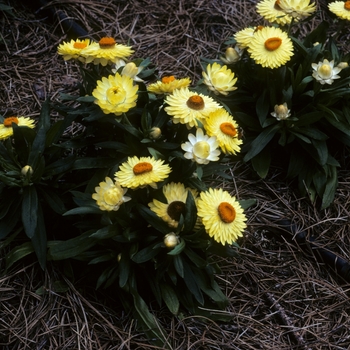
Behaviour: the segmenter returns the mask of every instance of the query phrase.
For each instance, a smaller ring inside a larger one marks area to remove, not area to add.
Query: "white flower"
[[[215,161],[219,160],[220,150],[216,149],[220,146],[215,135],[211,137],[204,135],[202,128],[198,128],[196,132],[196,137],[192,134],[188,135],[189,142],[184,142],[186,143],[181,144],[181,148],[185,151],[184,157],[191,160],[196,162],[199,164],[207,164],[211,161]]]
[[[270,114],[278,120],[278,121],[285,120],[291,115],[290,110],[287,106],[287,103],[283,103],[283,104],[274,106],[274,112],[273,112]]]
[[[323,62],[319,62],[318,64],[314,63],[312,63],[312,67],[314,71],[312,75],[321,85],[327,84],[331,85],[333,83],[334,79],[337,79],[341,77],[337,75],[342,69],[339,67],[334,67],[334,61],[333,59],[330,63],[327,59],[324,59]]]

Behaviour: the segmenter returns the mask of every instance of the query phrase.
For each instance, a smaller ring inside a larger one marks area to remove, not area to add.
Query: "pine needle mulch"
[[[232,322],[223,324],[186,315],[180,318],[171,317],[165,310],[153,309],[165,330],[171,349],[347,349],[350,345],[350,285],[314,254],[320,248],[331,251],[350,261],[350,202],[349,149],[339,153],[342,168],[335,200],[331,207],[321,212],[305,198],[298,197],[293,185],[285,181],[280,168],[274,167],[266,180],[259,179],[249,167],[240,161],[233,161],[231,171],[232,181],[213,179],[213,184],[222,187],[242,199],[257,198],[257,204],[248,210],[249,227],[240,243],[239,257],[219,261],[223,273],[217,277],[230,302],[225,313],[232,315]],[[236,1],[222,0],[208,1],[160,0],[104,1],[79,0],[53,1],[42,8],[15,0],[7,3],[13,7],[13,16],[6,14],[0,18],[1,31],[0,42],[0,114],[5,115],[14,114],[37,117],[43,102],[48,96],[55,101],[60,92],[70,93],[77,89],[79,74],[74,65],[66,64],[56,54],[57,45],[67,38],[62,20],[51,14],[57,9],[84,28],[96,39],[103,35],[111,35],[133,46],[137,57],[149,57],[158,68],[159,75],[175,73],[179,77],[190,76],[195,82],[201,75],[200,57],[217,58],[225,49],[223,42],[242,27],[260,22],[254,11],[255,1]],[[6,350],[59,349],[155,349],[139,331],[131,315],[123,311],[119,301],[113,299],[113,291],[95,291],[92,286],[85,286],[77,281],[73,285],[56,265],[49,265],[47,271],[41,271],[37,264],[28,259],[0,276],[0,348]],[[294,233],[284,235],[275,230],[279,220],[287,220],[295,224]],[[303,249],[294,238],[303,230],[306,235],[305,244],[311,249]],[[4,268],[5,263],[2,257],[0,268]],[[317,237],[313,243],[310,237]]]

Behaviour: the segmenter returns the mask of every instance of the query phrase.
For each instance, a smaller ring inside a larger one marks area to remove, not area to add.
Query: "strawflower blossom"
[[[110,178],[106,176],[105,181],[99,183],[99,186],[95,187],[95,193],[92,194],[92,198],[94,199],[101,210],[106,211],[117,211],[123,203],[124,203],[132,199],[130,197],[124,196],[127,191],[127,189],[121,187],[119,183],[114,181]]]
[[[297,20],[302,20],[308,17],[313,14],[316,10],[316,3],[310,3],[310,0],[278,0],[278,6],[286,13],[292,17]]]
[[[216,136],[218,142],[222,152],[226,154],[230,154],[234,155],[240,151],[240,145],[242,144],[242,140],[239,138],[239,134],[238,130],[239,126],[233,118],[225,109],[221,108],[211,113],[206,120],[204,127],[208,136]]]
[[[254,59],[256,63],[261,65],[262,67],[271,68],[271,69],[280,67],[290,60],[293,54],[293,45],[291,40],[286,33],[279,28],[273,27],[264,27],[255,32],[248,47],[248,51],[251,57]]]
[[[91,43],[88,47],[81,51],[81,55],[85,57],[86,63],[91,63],[92,61],[95,65],[100,64],[105,67],[108,64],[114,64],[122,60],[124,61],[134,52],[130,46],[123,45],[121,44],[117,44],[114,38],[108,37],[103,37],[99,42],[95,42]]]
[[[221,94],[224,95],[228,95],[232,91],[236,90],[238,88],[234,86],[237,80],[233,72],[229,69],[228,69],[226,65],[222,66],[215,62],[211,65],[210,63],[206,68],[206,72],[202,72],[204,80],[203,81],[207,87],[217,95]]]
[[[157,94],[168,94],[172,93],[175,89],[185,88],[189,86],[191,83],[191,81],[189,77],[179,79],[175,78],[176,77],[172,75],[170,76],[165,76],[160,80],[154,83],[148,85],[147,90],[152,93]]]
[[[90,44],[90,40],[89,39],[85,39],[81,40],[80,39],[74,40],[73,39],[69,42],[64,42],[58,46],[58,50],[57,53],[62,56],[65,61],[72,59],[76,59],[84,63],[85,63],[85,57],[81,55],[82,50],[86,49]]]
[[[156,199],[152,199],[154,200],[148,204],[151,210],[157,214],[164,221],[172,228],[177,228],[180,218],[180,216],[185,214],[186,206],[186,202],[189,190],[195,199],[197,195],[197,191],[186,187],[181,183],[177,183],[171,182],[171,183],[164,185],[162,189],[166,202],[166,204]]]
[[[278,121],[285,120],[290,117],[291,113],[289,108],[288,110],[287,103],[283,103],[283,104],[274,106],[274,112],[271,112],[271,115],[277,119]]]
[[[246,48],[248,47],[257,28],[249,27],[247,27],[235,33],[233,36],[236,41],[238,48],[242,49],[241,50]]]
[[[209,114],[219,108],[221,106],[215,101],[211,97],[191,91],[187,88],[175,89],[172,94],[166,97],[165,102],[167,105],[164,109],[172,118],[173,123],[175,124],[179,123],[184,124],[189,128],[196,126],[198,126],[198,121],[202,122]]]
[[[167,164],[162,164],[165,162],[162,160],[157,160],[152,157],[135,157],[128,157],[127,161],[121,164],[119,168],[119,171],[115,173],[116,181],[118,181],[121,186],[132,189],[142,188],[148,185],[156,189],[157,187],[157,182],[162,181],[168,177],[171,170],[170,166]]]
[[[212,136],[204,135],[202,128],[197,128],[196,135],[195,137],[191,132],[188,136],[189,142],[181,143],[181,148],[186,152],[184,155],[185,158],[194,161],[199,164],[207,164],[211,161],[219,161],[220,150],[218,150],[219,143],[217,140],[216,136]]]
[[[20,117],[12,116],[4,119],[3,123],[0,123],[0,140],[3,140],[8,138],[12,136],[13,134],[13,124],[17,124],[20,127],[28,127],[32,129],[35,127],[35,121],[27,117]]]
[[[243,235],[243,232],[246,227],[246,217],[242,208],[237,200],[229,194],[229,192],[225,191],[220,188],[216,189],[210,188],[209,190],[201,193],[197,203],[197,207],[198,211],[197,214],[201,219],[206,231],[214,240],[223,245],[234,243],[239,237]]]
[[[322,85],[327,84],[331,85],[334,81],[334,79],[337,79],[341,77],[337,75],[342,69],[339,67],[334,67],[334,60],[330,61],[330,62],[326,59],[324,59],[322,63],[321,60],[318,64],[314,63],[312,63],[313,72],[312,76]]]
[[[342,19],[349,20],[350,22],[350,1],[336,1],[328,4],[328,6],[329,10],[337,16]]]
[[[138,86],[133,84],[133,79],[128,76],[124,76],[117,73],[115,75],[111,75],[107,77],[102,77],[102,80],[97,81],[97,87],[93,90],[92,95],[96,98],[95,102],[102,110],[106,114],[113,113],[118,116],[126,112],[130,109],[136,106],[136,101],[138,97],[137,93],[138,91]]]
[[[258,13],[266,20],[270,22],[276,23],[283,26],[291,23],[293,18],[290,15],[283,11],[283,9],[279,6],[280,0],[264,0],[257,3],[257,13]]]

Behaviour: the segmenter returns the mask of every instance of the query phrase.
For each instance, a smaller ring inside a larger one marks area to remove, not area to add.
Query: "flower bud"
[[[127,76],[131,78],[134,78],[138,73],[138,68],[135,63],[131,62],[128,62],[124,67],[122,71],[122,75]]]
[[[338,68],[343,69],[347,68],[349,66],[347,62],[340,62],[337,66]]]
[[[23,176],[27,176],[29,177],[33,174],[33,170],[31,166],[27,165],[25,166],[21,169],[21,173]]]
[[[229,47],[228,47],[225,52],[225,57],[220,57],[221,60],[226,64],[232,64],[236,62],[240,59],[240,55],[235,48]]]
[[[170,233],[166,235],[165,234],[164,240],[165,241],[163,241],[166,247],[172,249],[178,245],[179,241],[179,240],[178,236],[174,233]]]
[[[152,127],[149,133],[149,137],[153,140],[157,140],[162,136],[162,132],[160,128],[158,127]]]
[[[288,109],[287,104],[288,103],[282,103],[284,104],[274,106],[274,112],[273,112],[270,114],[278,120],[278,121],[285,120],[290,116],[290,109]]]

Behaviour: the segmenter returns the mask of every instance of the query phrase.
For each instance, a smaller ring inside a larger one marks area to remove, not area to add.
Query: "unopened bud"
[[[178,237],[175,233],[169,233],[164,237],[164,241],[163,241],[166,247],[172,249],[177,246],[179,242],[179,238]]]
[[[229,47],[228,47],[225,52],[225,57],[220,57],[221,61],[222,61],[226,64],[232,64],[236,62],[240,59],[240,55],[235,48]]]
[[[343,69],[347,68],[349,66],[347,62],[340,62],[337,66],[338,68]]]
[[[132,62],[128,62],[124,67],[122,71],[122,75],[127,76],[131,78],[134,78],[138,73],[138,67]]]
[[[158,127],[152,127],[149,133],[149,137],[153,140],[157,140],[158,139],[162,136],[162,132],[160,128]]]
[[[33,170],[31,166],[27,165],[25,166],[21,169],[21,173],[23,176],[27,176],[29,177],[33,174]]]

